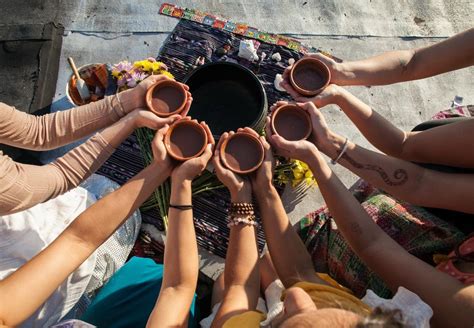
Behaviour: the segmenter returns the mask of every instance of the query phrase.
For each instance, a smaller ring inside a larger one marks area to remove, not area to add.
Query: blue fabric
[[[118,328],[123,327],[145,327],[149,316],[157,300],[161,286],[164,270],[163,265],[157,264],[151,259],[145,258],[133,257],[120,269],[116,272],[105,286],[100,291],[94,299],[81,319],[86,322],[93,324],[101,328],[110,327]],[[195,316],[195,303],[196,297],[194,297],[191,307],[188,327],[197,327],[197,322]]]

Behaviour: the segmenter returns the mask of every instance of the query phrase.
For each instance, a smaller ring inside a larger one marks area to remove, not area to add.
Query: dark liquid
[[[276,133],[285,139],[291,141],[295,141],[303,139],[306,135],[308,128],[308,122],[304,116],[302,116],[306,114],[290,109],[283,109],[276,114],[274,121],[274,126]]]
[[[318,90],[324,86],[326,82],[326,80],[322,75],[321,71],[311,66],[303,64],[301,68],[296,68],[293,74],[293,78],[296,84],[301,88],[305,90],[312,91]]]
[[[161,113],[170,113],[175,111],[180,108],[184,101],[184,96],[181,90],[174,87],[168,86],[158,87],[153,90],[152,95],[152,105],[154,109]]]
[[[245,171],[251,169],[257,165],[261,157],[261,149],[258,143],[254,140],[248,137],[242,137],[238,136],[240,137],[235,137],[229,140],[225,149],[225,158],[227,163],[230,167],[241,171]]]
[[[203,84],[195,87],[192,91],[194,101],[191,108],[190,115],[194,118],[200,121],[205,121],[210,127],[213,134],[219,135],[226,131],[235,130],[240,127],[250,126],[258,117],[261,110],[261,100],[256,98],[255,92],[243,87],[241,82],[230,80],[217,80],[215,81],[207,81]]]
[[[172,152],[177,155],[184,158],[192,157],[198,154],[202,148],[205,140],[202,132],[196,128],[191,126],[187,124],[182,124],[176,126],[173,130],[170,137],[170,147]]]

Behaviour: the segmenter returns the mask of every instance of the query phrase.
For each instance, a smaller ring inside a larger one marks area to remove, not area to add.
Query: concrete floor
[[[286,34],[304,39],[305,43],[324,49],[345,60],[359,59],[385,51],[417,47],[432,44],[471,27],[474,20],[474,2],[467,0],[444,1],[440,0],[383,1],[361,0],[288,1],[256,0],[191,1],[175,1],[179,5],[212,12],[237,22],[245,22],[268,32]],[[123,59],[137,60],[151,56],[156,56],[162,43],[176,24],[176,19],[159,15],[158,10],[161,2],[153,0],[129,1],[80,1],[0,0],[2,19],[0,25],[57,22],[64,25],[65,31],[54,106],[60,108],[68,105],[64,100],[65,81],[71,73],[65,58],[73,55],[78,65],[96,62],[117,62]],[[463,96],[465,105],[474,103],[473,84],[474,70],[470,68],[424,80],[383,87],[351,87],[351,91],[400,128],[409,129],[427,119],[440,109],[448,107],[455,95]],[[346,117],[335,107],[329,106],[323,110],[331,128],[361,145],[372,148]],[[290,190],[284,193],[284,198],[292,222],[323,204],[319,191],[313,188],[301,202],[294,204]],[[341,167],[336,167],[335,171],[348,187],[357,179],[353,174]],[[202,262],[210,275],[214,274],[221,259],[205,256]]]

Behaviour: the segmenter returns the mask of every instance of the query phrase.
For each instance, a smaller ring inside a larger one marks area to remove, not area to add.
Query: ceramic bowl
[[[189,115],[198,120],[206,122],[215,135],[216,140],[223,133],[227,131],[237,131],[238,128],[246,126],[250,127],[257,131],[262,130],[264,126],[268,107],[265,91],[261,83],[254,73],[244,66],[235,63],[227,62],[214,62],[200,66],[190,73],[185,82],[188,85],[193,96],[193,102],[189,111]]]
[[[220,156],[223,163],[228,169],[240,174],[248,174],[258,169],[264,160],[264,149],[262,144],[258,138],[253,135],[246,132],[237,132],[226,139],[222,145],[220,152]]]
[[[78,68],[79,73],[81,77],[85,82],[89,89],[91,93],[91,98],[86,101],[82,100],[76,88],[76,78],[73,73],[69,76],[68,81],[66,85],[66,97],[68,101],[75,105],[79,106],[95,101],[99,100],[104,98],[105,92],[108,86],[108,75],[107,68],[105,64],[96,63],[94,64],[90,64],[84,65]],[[96,95],[93,91],[97,89],[100,90],[101,95]]]
[[[165,146],[169,155],[173,158],[179,161],[185,161],[192,158],[200,156],[205,150],[208,143],[208,137],[204,128],[197,122],[189,120],[179,120],[171,125],[165,136]]]
[[[294,104],[287,104],[279,107],[273,111],[271,119],[271,126],[273,133],[274,133],[289,141],[295,141],[307,139],[311,135],[312,127],[310,116],[304,109]]]
[[[295,90],[299,93],[305,96],[314,96],[320,93],[324,88],[328,86],[331,78],[331,74],[329,68],[321,61],[315,58],[309,57],[304,57],[295,63],[290,70],[290,82]]]
[[[161,80],[148,89],[146,95],[146,103],[150,111],[161,117],[168,117],[172,115],[181,113],[185,108],[187,100],[187,93],[183,86],[179,83],[173,80]]]

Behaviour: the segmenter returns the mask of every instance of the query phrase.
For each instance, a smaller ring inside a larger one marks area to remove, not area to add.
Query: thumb
[[[167,124],[166,123],[163,127],[156,132],[154,137],[152,142],[156,144],[158,142],[163,141],[164,137],[169,129],[169,125]]]
[[[164,123],[168,125],[168,124],[172,124],[173,123],[181,118],[181,116],[177,114],[173,115],[164,119],[163,118]]]

